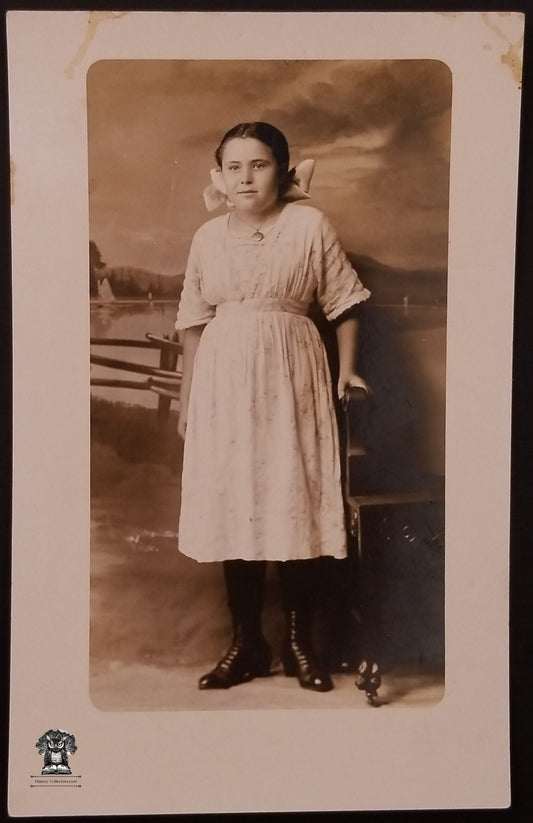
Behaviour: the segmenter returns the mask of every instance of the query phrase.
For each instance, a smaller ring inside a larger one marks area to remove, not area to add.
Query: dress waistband
[[[309,303],[288,298],[252,298],[250,299],[226,301],[217,305],[216,310],[216,315],[238,312],[284,312],[299,315],[306,315],[309,307]]]

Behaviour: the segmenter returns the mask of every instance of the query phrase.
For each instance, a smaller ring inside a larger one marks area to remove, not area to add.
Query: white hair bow
[[[306,159],[297,164],[290,173],[292,177],[292,181],[287,191],[281,198],[283,201],[290,202],[310,198],[309,191],[311,179],[314,171],[315,163],[314,159]],[[206,187],[203,192],[204,201],[208,211],[213,211],[221,205],[227,203],[227,193],[220,168],[215,168],[210,170],[211,184]]]

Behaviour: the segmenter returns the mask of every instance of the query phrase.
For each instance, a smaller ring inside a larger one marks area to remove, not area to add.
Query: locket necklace
[[[238,215],[234,213],[234,218],[235,216],[240,223],[244,224],[255,230],[251,236],[251,239],[258,243],[262,241],[265,237],[265,233],[260,230],[263,225],[269,220],[270,216],[268,217],[257,226],[254,225],[243,219]],[[279,214],[278,214],[273,224],[274,225],[278,218]]]

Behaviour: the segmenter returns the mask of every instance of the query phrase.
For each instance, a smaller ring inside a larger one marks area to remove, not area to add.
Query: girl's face
[[[279,174],[277,164],[270,147],[255,138],[250,137],[229,139],[223,148],[221,172],[226,188],[228,198],[238,212],[246,213],[251,216],[264,217],[276,208],[279,200]]]

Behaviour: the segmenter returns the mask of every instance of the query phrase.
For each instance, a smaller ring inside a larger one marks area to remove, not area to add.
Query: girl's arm
[[[183,367],[180,394],[180,403],[178,423],[177,431],[184,440],[186,431],[190,390],[195,356],[198,345],[202,334],[206,326],[204,325],[187,328],[184,333],[183,348]]]
[[[351,386],[359,387],[370,393],[369,387],[365,381],[357,372],[358,339],[359,323],[357,317],[348,317],[336,326],[336,331],[339,359],[339,376],[337,388],[339,400],[343,397],[347,388]]]

